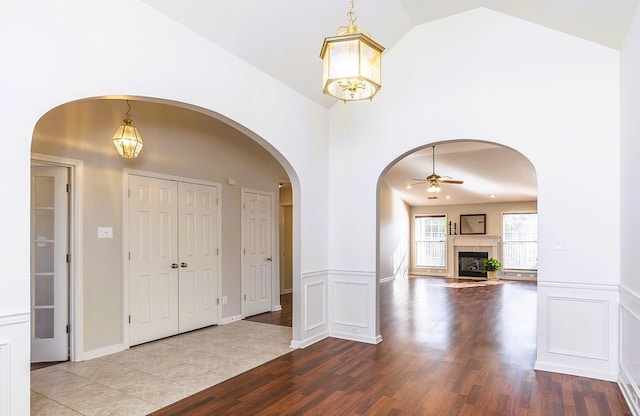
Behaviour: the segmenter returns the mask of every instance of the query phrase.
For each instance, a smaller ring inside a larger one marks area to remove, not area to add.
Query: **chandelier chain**
[[[350,0],[350,8],[348,12],[347,13],[347,17],[349,22],[349,26],[351,27],[355,26],[355,22],[357,21],[357,18],[354,11],[354,0]]]
[[[125,114],[125,119],[123,120],[127,125],[131,125],[133,122],[131,118],[131,109],[132,107],[128,99],[126,102],[128,106],[128,108]]]

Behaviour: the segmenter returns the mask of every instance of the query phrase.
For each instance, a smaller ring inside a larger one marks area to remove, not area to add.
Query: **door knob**
[[[272,257],[268,257],[267,256],[266,261],[272,261]]]
[[[180,267],[185,268],[188,266],[187,263],[182,262],[180,265]]]
[[[171,268],[175,269],[179,267],[177,263],[173,263],[172,265],[171,263]]]

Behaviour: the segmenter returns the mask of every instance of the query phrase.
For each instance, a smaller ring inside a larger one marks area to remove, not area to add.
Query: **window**
[[[421,216],[415,217],[414,228],[414,236],[416,247],[415,266],[426,267],[446,267],[446,238],[445,227],[446,217],[443,215],[435,216]]]
[[[503,214],[503,268],[508,269],[516,269],[537,270],[537,213],[515,213],[513,214]]]

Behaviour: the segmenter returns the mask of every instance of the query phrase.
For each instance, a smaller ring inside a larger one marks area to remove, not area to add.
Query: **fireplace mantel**
[[[500,240],[500,236],[496,235],[452,235],[448,237],[452,242],[452,246],[497,246]]]
[[[463,251],[468,251],[487,252],[489,257],[499,258],[499,248],[501,241],[501,236],[497,235],[450,235],[447,239],[448,266],[448,277],[456,278],[459,277],[458,270],[458,252]]]

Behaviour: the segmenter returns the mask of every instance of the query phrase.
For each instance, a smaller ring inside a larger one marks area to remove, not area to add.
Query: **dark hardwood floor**
[[[245,318],[245,320],[250,321],[292,327],[292,293],[279,295],[282,308],[282,311],[269,312]]]
[[[182,415],[271,415],[307,414],[314,415],[543,415],[631,415],[616,383],[533,370],[536,347],[536,285],[532,283],[512,282],[482,287],[466,288],[448,288],[444,279],[417,277],[382,284],[380,313],[383,342],[377,345],[328,338],[303,349],[297,350],[153,413],[157,416]]]

